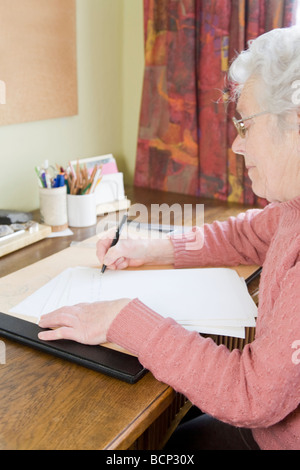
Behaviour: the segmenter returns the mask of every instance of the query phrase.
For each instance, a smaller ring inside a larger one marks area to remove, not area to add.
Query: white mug
[[[56,188],[40,188],[39,190],[40,210],[41,222],[52,227],[52,231],[58,231],[65,230],[68,226],[67,210],[66,193],[66,186]]]
[[[96,204],[95,193],[91,193],[84,195],[72,195],[68,194],[67,197],[68,222],[70,227],[86,227],[90,226],[95,225],[97,220],[96,211]]]

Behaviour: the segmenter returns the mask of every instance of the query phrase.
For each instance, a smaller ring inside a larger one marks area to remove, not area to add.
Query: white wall
[[[124,0],[123,45],[123,52],[122,56],[123,64],[123,78],[122,82],[123,110],[122,121],[123,137],[122,141],[124,161],[124,166],[122,166],[122,170],[126,176],[126,182],[131,184],[133,181],[135,165],[138,129],[144,70],[144,55],[143,0]]]
[[[133,177],[141,90],[144,64],[143,59],[143,0],[77,0],[77,46],[79,116],[0,127],[0,209],[35,210],[38,206],[38,187],[34,169],[34,165],[41,165],[46,158],[52,164],[66,165],[69,160],[110,153],[114,154],[118,161],[120,170],[125,172],[125,182],[131,182]]]

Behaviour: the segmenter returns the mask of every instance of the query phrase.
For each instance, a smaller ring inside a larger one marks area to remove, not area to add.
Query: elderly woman
[[[159,379],[185,395],[203,414],[180,425],[168,447],[178,450],[218,449],[300,449],[300,356],[295,349],[300,343],[300,139],[300,112],[298,90],[300,75],[300,28],[289,28],[270,31],[251,42],[249,49],[238,56],[231,66],[230,75],[238,90],[237,111],[239,115],[234,121],[238,133],[233,145],[233,151],[244,156],[254,192],[271,203],[264,209],[250,210],[224,222],[203,225],[204,243],[195,250],[199,230],[178,238],[143,241],[120,240],[116,246],[110,249],[111,239],[99,241],[97,251],[99,259],[111,269],[117,269],[144,264],[173,263],[175,267],[251,264],[263,265],[261,280],[256,339],[241,351],[235,350],[231,352],[224,346],[219,346],[195,332],[187,331],[173,320],[163,318],[138,300],[122,299],[115,301],[76,306],[59,310],[43,317],[40,322],[40,327],[57,329],[41,333],[40,338],[46,340],[65,338],[89,344],[97,344],[108,340],[119,344],[137,355],[141,363]],[[189,242],[193,243],[193,251],[188,250]]]

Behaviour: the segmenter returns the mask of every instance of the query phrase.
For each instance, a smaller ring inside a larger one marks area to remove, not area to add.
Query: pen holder
[[[86,227],[90,226],[95,225],[97,220],[96,211],[96,201],[94,193],[83,195],[67,195],[67,206],[69,226],[74,227]]]
[[[39,188],[40,211],[41,221],[47,225],[51,226],[53,232],[56,232],[64,230],[68,227],[67,206],[66,197],[66,186],[55,188]]]

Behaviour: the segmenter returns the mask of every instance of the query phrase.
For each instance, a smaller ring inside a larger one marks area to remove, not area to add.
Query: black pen
[[[127,220],[128,214],[125,214],[122,219],[121,222],[116,231],[116,234],[111,244],[111,246],[110,248],[116,245],[119,240],[120,234],[123,226]],[[101,270],[101,273],[104,273],[106,269],[106,265],[104,263]]]

